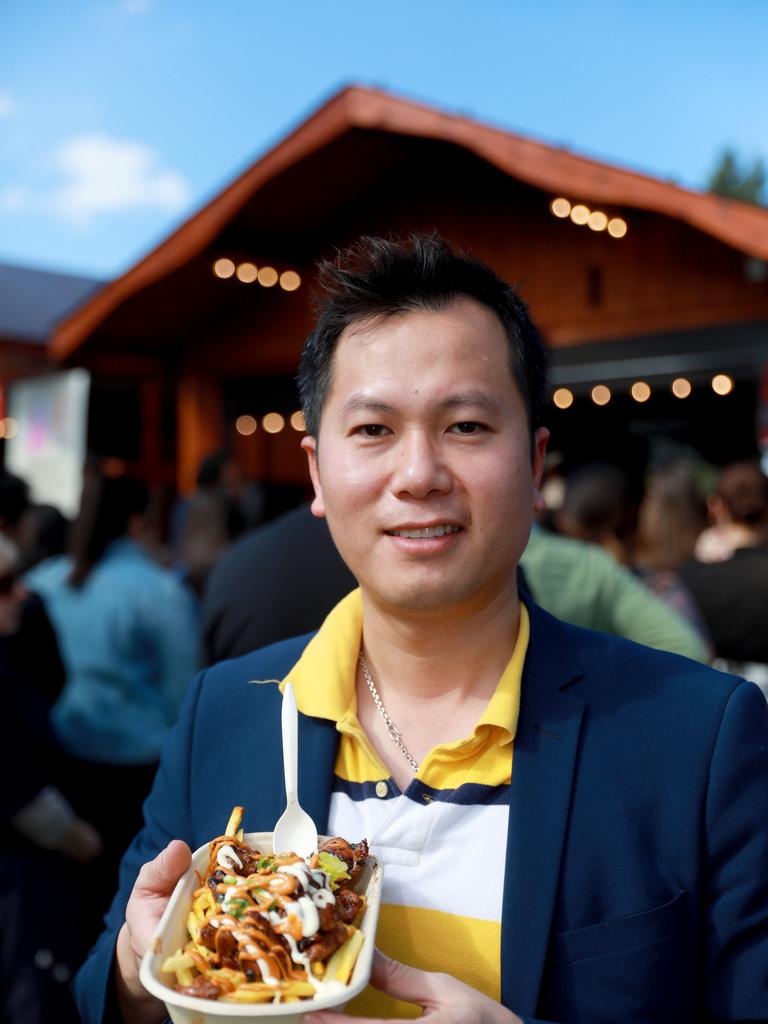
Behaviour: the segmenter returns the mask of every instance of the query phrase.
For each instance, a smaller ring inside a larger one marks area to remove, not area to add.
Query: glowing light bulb
[[[280,274],[279,281],[280,287],[287,292],[291,292],[297,290],[301,284],[301,279],[298,273],[292,270],[288,270]]]
[[[729,394],[734,388],[734,383],[732,378],[726,374],[716,374],[711,381],[711,386],[714,392],[719,395],[722,396]]]
[[[646,402],[650,398],[651,392],[650,386],[645,381],[636,381],[631,388],[631,395],[634,400],[640,403]]]
[[[251,283],[257,280],[258,273],[257,268],[252,262],[244,262],[239,264],[236,270],[236,277],[243,283]]]
[[[262,420],[262,426],[267,433],[274,434],[278,433],[283,430],[285,424],[285,420],[283,416],[276,412],[272,412],[265,415]]]
[[[299,432],[306,432],[306,426],[303,411],[295,411],[290,418],[290,424],[293,429]]]
[[[688,397],[691,393],[692,389],[691,383],[685,378],[676,378],[671,385],[671,389],[674,396],[681,399]]]
[[[215,261],[213,265],[213,271],[216,276],[222,279],[226,279],[232,277],[235,272],[235,264],[231,259],[225,258],[220,258]]]
[[[552,200],[550,207],[551,212],[557,217],[563,219],[568,217],[571,212],[571,203],[566,199],[562,197],[559,197]]]
[[[589,208],[582,204],[578,204],[573,206],[570,212],[570,217],[573,222],[578,225],[585,225],[588,221],[590,214]]]
[[[607,228],[609,235],[614,238],[623,238],[627,233],[628,228],[626,222],[621,218],[613,218],[608,221]]]
[[[591,392],[592,401],[599,406],[604,406],[608,404],[611,399],[611,391],[606,385],[596,385]]]
[[[250,436],[257,430],[257,421],[253,416],[246,414],[238,417],[235,423],[235,427],[238,433],[244,436]]]
[[[603,211],[594,211],[590,213],[587,222],[590,229],[597,232],[605,230],[608,224],[608,217]]]
[[[553,402],[558,409],[567,409],[573,404],[574,398],[573,393],[567,388],[557,388],[553,395]]]
[[[277,283],[278,279],[277,271],[272,266],[266,266],[259,269],[257,277],[259,284],[267,288],[272,287]]]

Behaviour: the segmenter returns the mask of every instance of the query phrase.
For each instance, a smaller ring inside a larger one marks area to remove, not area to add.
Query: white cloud
[[[12,117],[16,112],[17,108],[17,104],[13,96],[7,91],[0,90],[0,119]]]
[[[62,218],[85,224],[99,214],[121,212],[136,209],[157,208],[169,211],[179,210],[187,201],[190,193],[188,184],[181,175],[158,165],[156,154],[148,145],[97,134],[83,134],[71,138],[61,145],[55,155],[55,164],[68,178],[48,196],[47,204]]]

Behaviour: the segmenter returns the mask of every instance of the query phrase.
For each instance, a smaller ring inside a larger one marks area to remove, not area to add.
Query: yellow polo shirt
[[[498,1001],[500,994],[500,956],[501,916],[513,743],[518,717],[522,671],[529,638],[528,612],[522,604],[517,644],[491,699],[469,737],[433,748],[404,792],[399,790],[357,720],[355,682],[362,627],[361,593],[355,590],[333,610],[286,678],[292,680],[300,712],[334,721],[341,736],[330,809],[329,832],[356,842],[365,837],[385,868],[377,944],[387,955],[421,969],[447,972]],[[349,1005],[349,1013],[380,1017],[418,1017],[421,1010],[369,988]]]

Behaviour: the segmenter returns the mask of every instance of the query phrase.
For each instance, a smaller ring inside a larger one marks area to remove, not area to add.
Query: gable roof
[[[574,154],[569,151],[372,89],[353,85],[339,92],[122,276],[109,283],[57,327],[51,345],[51,355],[62,359],[71,353],[125,300],[178,268],[205,250],[258,190],[303,159],[354,129],[364,129],[449,142],[468,150],[511,177],[549,193],[606,204],[638,208],[676,218],[750,256],[768,261],[768,210],[718,196],[691,191],[657,179]]]
[[[0,263],[0,338],[32,344],[42,345],[48,341],[56,321],[80,305],[99,288],[101,282],[94,279]]]

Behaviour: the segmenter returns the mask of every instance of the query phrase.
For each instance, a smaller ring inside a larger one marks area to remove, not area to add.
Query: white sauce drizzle
[[[297,944],[291,935],[285,933],[285,937],[289,944],[291,955],[293,962],[304,967],[309,981],[316,993],[322,990],[322,981],[314,976],[308,958],[298,950]]]
[[[306,863],[298,862],[277,867],[278,872],[296,877],[306,891],[305,895],[288,900],[284,908],[288,915],[292,914],[300,921],[303,938],[310,938],[318,933],[320,925],[318,908],[322,909],[335,903],[336,899],[330,888],[328,874],[320,869],[311,869]],[[307,956],[300,951],[293,936],[284,932],[284,937],[288,943],[292,961],[304,969],[308,980],[316,994],[333,994],[346,990],[348,986],[334,979],[323,980],[316,977]],[[226,894],[223,902],[221,915],[211,917],[210,924],[216,928],[225,923],[235,929],[239,924],[232,916],[227,914],[229,901],[240,894],[234,885]],[[232,847],[226,844],[217,851],[217,864],[227,870],[231,870],[234,863],[242,870],[242,862]],[[276,988],[280,986],[280,979],[271,974],[267,960],[257,958],[257,963],[264,983]],[[285,922],[285,918],[275,911],[259,910],[260,915],[264,917],[274,926]],[[251,954],[258,953],[258,948],[248,941],[244,948]],[[244,942],[249,937],[246,933],[235,931],[234,938]],[[281,1002],[281,992],[276,992],[273,1003]]]
[[[216,859],[219,866],[230,871],[234,864],[242,870],[243,863],[231,845],[226,844],[219,848]]]
[[[272,987],[278,987],[280,984],[280,980],[270,973],[268,963],[263,959],[258,959],[257,961],[261,974],[263,983],[264,982]]]

